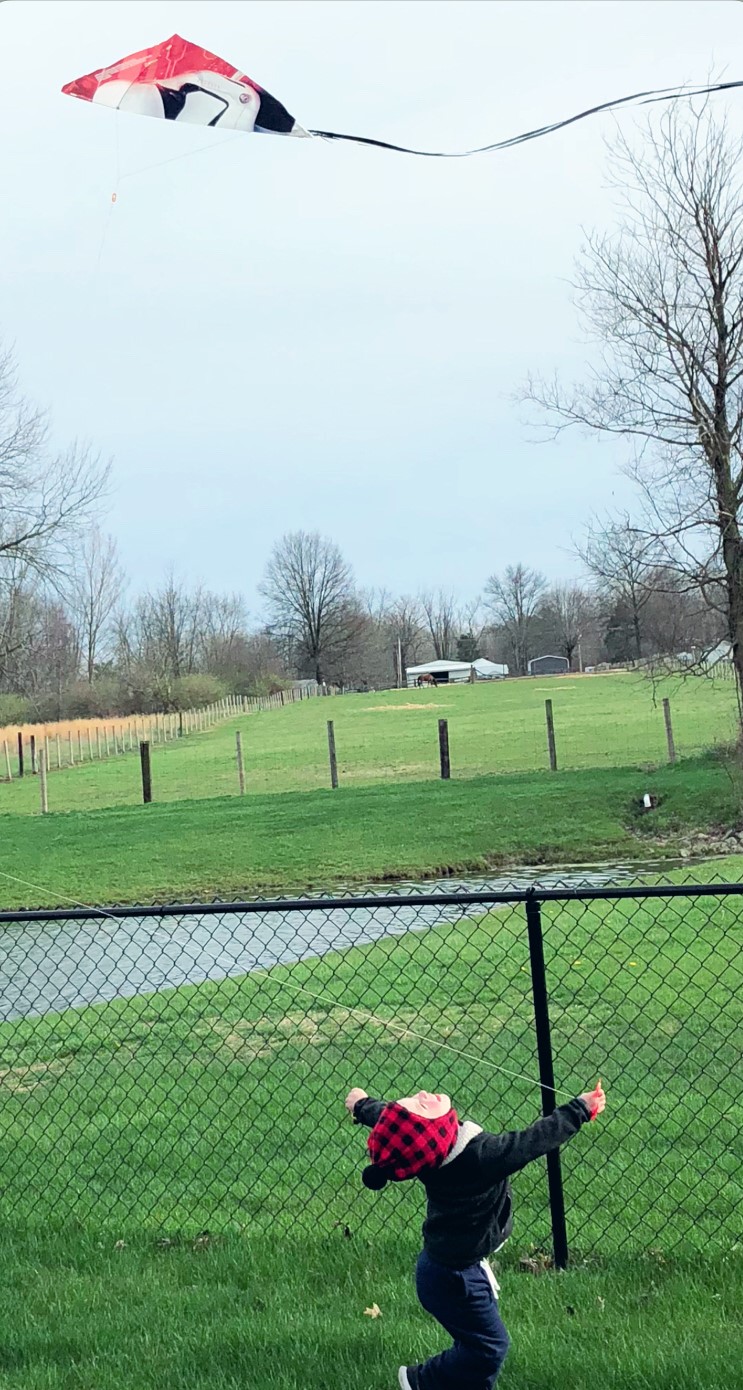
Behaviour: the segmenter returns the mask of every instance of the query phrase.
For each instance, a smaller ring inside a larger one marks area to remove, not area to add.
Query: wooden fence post
[[[41,798],[41,810],[42,814],[47,814],[49,809],[48,804],[47,769],[47,760],[46,751],[44,747],[40,748],[39,760],[40,784]]]
[[[445,718],[438,721],[439,737],[440,767],[440,772],[441,778],[446,780],[450,779],[450,756],[448,730],[448,722]]]
[[[140,753],[143,797],[143,804],[151,803],[152,799],[152,788],[150,754],[150,745],[148,741],[142,741],[140,744]]]
[[[33,733],[30,737],[30,748],[31,770],[32,775],[36,775],[37,771],[36,746],[36,739]]]
[[[552,701],[548,698],[545,702],[547,729],[549,757],[551,771],[557,771],[557,758],[555,734]]]
[[[7,740],[4,740],[3,743],[6,765],[8,782],[13,780],[9,750]]]
[[[339,784],[338,779],[337,761],[334,728],[333,721],[327,721],[327,727],[331,782],[332,789],[337,789]]]
[[[56,735],[57,769],[60,770],[62,765],[61,756],[61,745],[60,736],[58,732]]]
[[[73,735],[71,729],[68,734],[70,765],[73,768],[75,764],[74,760],[73,739]]]
[[[19,732],[17,737],[18,749],[18,775],[21,780],[24,776],[24,759],[23,736],[22,732]]]
[[[243,756],[241,740],[241,733],[238,729],[236,732],[236,749],[239,789],[240,795],[245,795],[245,782]]]
[[[82,731],[80,727],[78,727],[78,742],[79,762],[82,763],[83,761],[83,752],[82,735]]]
[[[94,757],[93,752],[92,731],[89,725],[87,729],[88,759],[92,762]]]
[[[672,721],[670,702],[669,698],[663,698],[663,706],[669,761],[672,764],[676,762],[676,752]]]
[[[96,725],[96,747],[97,757],[99,761],[101,758],[101,736],[100,725]]]

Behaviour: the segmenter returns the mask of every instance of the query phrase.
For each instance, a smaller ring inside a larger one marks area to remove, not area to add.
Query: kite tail
[[[740,88],[743,84],[742,79],[705,86],[657,89],[636,93],[596,105],[565,119],[496,142],[472,149],[452,152],[420,150],[373,138],[320,130],[308,130],[310,136],[331,141],[344,141],[420,157],[433,158],[464,158],[479,154],[510,148],[558,131],[586,118],[632,104],[641,105],[682,100]]]

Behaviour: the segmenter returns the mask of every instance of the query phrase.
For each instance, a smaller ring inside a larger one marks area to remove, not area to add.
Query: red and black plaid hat
[[[400,1181],[415,1177],[425,1170],[438,1168],[449,1155],[456,1142],[459,1126],[457,1112],[451,1108],[443,1117],[435,1119],[425,1118],[413,1113],[398,1103],[394,1102],[386,1105],[368,1138],[368,1148],[373,1163],[363,1171],[362,1177],[366,1186],[379,1190],[388,1181]]]

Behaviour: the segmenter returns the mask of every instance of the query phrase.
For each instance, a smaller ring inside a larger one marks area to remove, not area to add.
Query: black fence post
[[[440,774],[442,779],[450,779],[450,756],[448,732],[448,722],[445,718],[438,721],[439,735],[440,767]]]
[[[30,747],[31,769],[32,775],[36,775],[37,770],[36,757],[36,740],[34,735],[30,735]]]
[[[18,774],[19,778],[24,778],[24,757],[23,736],[22,732],[19,732],[17,737],[18,747]]]
[[[542,1096],[542,1110],[545,1117],[553,1113],[556,1108],[553,1061],[549,1015],[540,902],[531,891],[526,902],[526,911],[539,1071]],[[546,1157],[552,1230],[554,1261],[556,1268],[565,1269],[568,1261],[568,1249],[563,1186],[559,1150],[555,1150]]]
[[[181,738],[183,737],[183,712],[181,709],[178,714],[178,737]]]
[[[148,741],[142,741],[140,744],[140,752],[143,798],[144,805],[152,802],[152,788],[150,754],[150,746]]]

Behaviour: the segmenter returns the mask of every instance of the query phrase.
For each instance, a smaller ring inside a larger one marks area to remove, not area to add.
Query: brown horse
[[[436,686],[436,681],[434,675],[430,673],[423,673],[417,677],[417,685],[419,688],[423,686]]]

